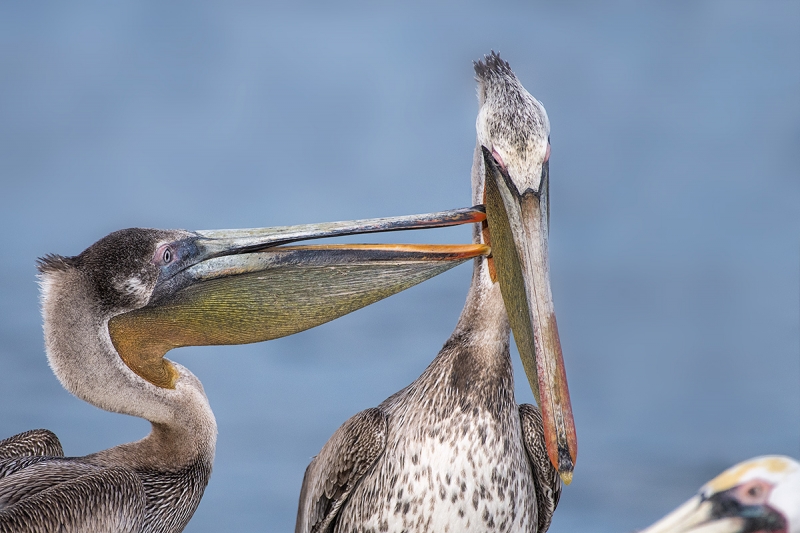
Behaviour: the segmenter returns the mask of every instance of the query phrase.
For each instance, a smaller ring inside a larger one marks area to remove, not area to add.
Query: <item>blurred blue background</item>
[[[565,490],[551,531],[627,532],[645,526],[691,495],[702,483],[729,465],[760,453],[800,454],[800,4],[794,1],[720,2],[512,2],[374,3],[138,2],[2,3],[0,12],[0,222],[4,230],[0,292],[0,437],[40,426],[56,431],[69,455],[80,455],[143,437],[148,423],[94,408],[65,393],[46,365],[33,261],[47,252],[74,255],[113,229],[135,226],[199,229],[279,225],[426,212],[467,205],[477,106],[471,61],[494,49],[509,61],[526,87],[546,105],[552,125],[551,194],[551,273],[580,443],[575,482]],[[464,265],[405,293],[301,335],[258,345],[178,350],[170,355],[201,377],[221,430],[214,474],[189,531],[291,531],[304,467],[336,428],[353,413],[376,404],[417,377],[446,340],[461,309],[469,283],[470,266]],[[397,242],[469,242],[469,228],[386,236]],[[518,401],[533,401],[524,379],[518,379]]]

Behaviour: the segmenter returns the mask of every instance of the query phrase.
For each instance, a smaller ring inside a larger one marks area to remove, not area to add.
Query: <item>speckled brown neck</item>
[[[467,301],[454,331],[430,365],[407,391],[412,396],[440,396],[439,400],[431,403],[443,417],[457,405],[466,412],[475,408],[486,409],[497,416],[513,402],[513,370],[509,353],[509,337],[510,329],[502,297],[497,283],[491,281],[486,258],[479,258],[476,262],[473,272],[473,281],[467,297]],[[386,403],[394,403],[391,397]]]

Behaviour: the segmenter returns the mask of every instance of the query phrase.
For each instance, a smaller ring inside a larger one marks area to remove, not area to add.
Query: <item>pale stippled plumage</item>
[[[539,409],[531,405],[516,405],[509,351],[509,323],[500,289],[491,277],[488,259],[479,257],[476,261],[466,305],[451,337],[427,369],[417,380],[379,405],[355,415],[336,431],[305,471],[295,532],[349,531],[529,531],[545,532],[562,490],[558,473],[547,458]],[[474,203],[483,203],[485,172],[481,146],[496,153],[509,170],[543,177],[548,147],[549,124],[543,107],[523,88],[507,64],[494,53],[475,65],[481,106],[477,122],[478,136],[472,178]],[[546,178],[517,184],[518,190],[540,190]],[[485,234],[476,229],[475,242],[483,242]]]

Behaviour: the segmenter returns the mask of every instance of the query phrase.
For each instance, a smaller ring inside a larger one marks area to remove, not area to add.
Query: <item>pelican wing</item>
[[[38,429],[24,432],[0,441],[0,461],[18,457],[35,456],[63,457],[63,449],[59,440],[53,432],[45,429]]]
[[[356,485],[384,451],[386,444],[388,425],[385,414],[379,408],[370,408],[355,415],[348,420],[338,429],[308,466],[305,474],[301,491],[295,533],[323,533],[332,530],[339,511]]]
[[[538,533],[544,533],[548,529],[559,500],[562,487],[559,474],[549,459],[544,436],[543,422],[540,410],[536,406],[529,404],[520,404],[519,409],[523,441],[531,466],[535,486],[538,516]]]
[[[0,479],[0,532],[31,533],[45,531],[57,531],[65,533],[76,533],[85,531],[132,533],[140,531],[145,509],[145,491],[139,478],[130,470],[123,468],[103,468],[65,459],[40,461]]]

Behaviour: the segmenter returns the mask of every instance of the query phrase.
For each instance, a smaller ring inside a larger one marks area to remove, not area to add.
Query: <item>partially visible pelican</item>
[[[703,486],[697,495],[641,533],[800,533],[800,463],[786,456],[762,456],[737,464]]]
[[[146,438],[83,457],[64,458],[60,443],[53,433],[39,429],[0,441],[0,532],[180,532],[197,507],[210,476],[218,428],[200,382],[187,368],[163,358],[167,351],[179,346],[237,344],[261,341],[295,333],[330,320],[413,285],[481,253],[487,253],[486,246],[341,245],[319,246],[275,246],[302,240],[336,235],[442,226],[484,219],[483,213],[473,208],[431,215],[264,229],[190,232],[179,230],[127,229],[106,236],[75,257],[48,255],[39,261],[46,348],[49,363],[66,390],[101,409],[148,419],[153,428]],[[231,368],[235,372],[247,372],[246,368]]]
[[[296,525],[296,533],[369,531],[386,532],[546,531],[561,493],[560,477],[569,483],[576,454],[576,439],[549,284],[547,250],[548,216],[549,123],[544,107],[525,90],[507,63],[494,53],[475,65],[479,89],[478,137],[472,172],[473,202],[486,204],[488,227],[475,231],[474,242],[492,245],[492,258],[477,257],[467,301],[452,335],[421,377],[376,407],[362,411],[343,423],[305,470]],[[530,382],[542,411],[533,405],[516,405],[509,347],[510,328],[513,332]]]

